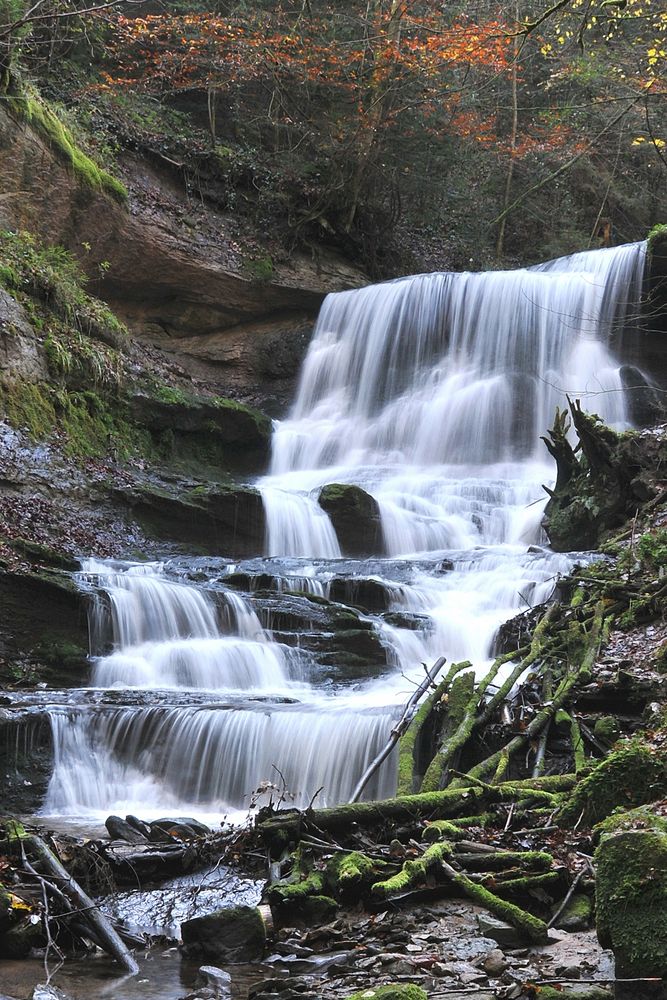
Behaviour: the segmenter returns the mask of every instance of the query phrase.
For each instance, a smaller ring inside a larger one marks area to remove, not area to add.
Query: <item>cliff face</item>
[[[108,303],[128,325],[135,336],[177,355],[184,368],[218,383],[221,389],[278,412],[291,396],[297,371],[320,303],[327,292],[361,284],[365,277],[341,260],[321,252],[316,260],[297,256],[284,263],[248,256],[231,236],[230,219],[190,197],[174,175],[129,156],[123,163],[123,178],[130,192],[129,206],[121,205],[104,193],[91,189],[38,131],[0,104],[0,175],[4,179],[0,199],[0,228],[26,230],[74,252],[91,278],[90,290]]]

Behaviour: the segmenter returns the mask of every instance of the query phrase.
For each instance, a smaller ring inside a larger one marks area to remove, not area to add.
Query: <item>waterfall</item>
[[[91,594],[92,686],[50,706],[55,762],[43,812],[80,816],[133,812],[144,816],[176,811],[230,815],[246,808],[261,787],[285,804],[306,805],[316,793],[320,806],[347,799],[368,762],[383,748],[393,721],[430,663],[442,654],[450,661],[468,659],[478,673],[487,670],[498,626],[519,612],[549,599],[557,580],[585,555],[551,553],[540,526],[546,498],[542,485],[553,480],[553,467],[540,440],[569,393],[618,429],[628,426],[617,355],[638,314],[645,244],[579,254],[515,272],[421,275],[328,296],[322,306],[291,414],[275,426],[271,470],[259,483],[267,518],[267,554],[237,565],[224,562],[190,574],[179,571],[178,560],[146,564],[87,560],[79,581]],[[344,558],[332,523],[316,501],[322,485],[335,482],[357,484],[377,499],[385,552],[362,561]],[[392,754],[366,789],[366,797],[389,796],[396,786],[396,759]],[[337,646],[336,626],[346,641],[362,642],[363,655]]]
[[[112,631],[113,650],[93,657],[92,684],[103,697],[91,704],[66,704],[50,709],[54,748],[54,768],[43,809],[46,814],[101,817],[112,811],[159,815],[170,809],[231,814],[248,807],[256,790],[268,784],[285,781],[284,793],[289,804],[306,805],[318,791],[321,805],[347,798],[367,760],[381,750],[394,714],[393,706],[358,708],[347,699],[326,699],[306,680],[308,661],[299,651],[270,640],[248,600],[233,591],[209,592],[170,578],[165,563],[127,564],[86,560],[80,575],[82,584],[103,596],[93,604],[93,643]],[[394,782],[391,764],[378,775],[368,794],[389,795]],[[233,629],[236,635],[222,635],[221,626]],[[124,704],[117,706],[112,693],[117,692]],[[150,691],[150,702],[139,693]],[[312,583],[312,592],[324,589]]]
[[[618,363],[611,351],[638,316],[646,244],[580,253],[533,268],[508,272],[427,274],[326,296],[305,362],[293,411],[276,427],[270,476],[261,483],[267,512],[269,552],[274,555],[333,556],[320,545],[321,512],[313,500],[325,482],[354,482],[379,500],[388,555],[462,547],[479,542],[520,542],[538,537],[539,511],[523,515],[528,503],[540,497],[539,483],[550,478],[540,440],[568,393],[618,430],[629,426]]]

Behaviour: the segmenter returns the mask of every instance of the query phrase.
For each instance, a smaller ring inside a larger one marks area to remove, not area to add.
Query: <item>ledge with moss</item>
[[[14,116],[25,122],[37,131],[63,160],[70,165],[81,184],[95,191],[102,191],[121,203],[128,201],[128,191],[124,184],[107,171],[96,164],[78,145],[69,128],[61,120],[50,105],[34,91],[23,90],[12,94],[11,89],[5,101]]]

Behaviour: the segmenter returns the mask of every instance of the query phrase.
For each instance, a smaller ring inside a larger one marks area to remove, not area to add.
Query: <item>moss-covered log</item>
[[[309,827],[321,831],[344,834],[354,832],[355,827],[370,828],[385,825],[408,824],[414,826],[421,822],[439,819],[453,819],[460,816],[474,817],[476,812],[483,813],[489,805],[501,802],[538,799],[545,794],[551,803],[551,790],[559,791],[572,789],[577,779],[572,775],[558,775],[508,782],[494,786],[481,783],[476,786],[403,796],[373,802],[355,803],[302,812],[297,810],[277,811],[272,814],[265,812],[258,818],[258,831],[266,843],[273,847],[283,848],[288,842],[297,843]]]

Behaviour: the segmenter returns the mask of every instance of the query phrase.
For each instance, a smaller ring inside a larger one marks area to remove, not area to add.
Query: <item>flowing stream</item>
[[[224,559],[177,559],[148,564],[86,561],[79,582],[92,594],[91,635],[93,666],[90,687],[52,698],[49,708],[56,757],[43,814],[86,818],[129,812],[148,817],[170,813],[236,817],[255,801],[330,804],[347,799],[368,762],[383,746],[399,709],[434,658],[469,659],[480,672],[490,663],[497,628],[516,613],[548,598],[559,575],[568,572],[577,556],[550,552],[540,525],[553,470],[540,438],[569,393],[617,429],[629,426],[619,369],[624,337],[631,337],[638,312],[645,244],[584,253],[516,272],[423,275],[328,296],[321,310],[290,416],[275,427],[271,472],[259,482],[267,517],[266,552],[238,565]],[[378,500],[384,551],[366,560],[343,559],[334,527],[316,500],[327,483],[357,484]],[[366,797],[390,796],[396,785],[396,760],[390,757],[367,787]]]

